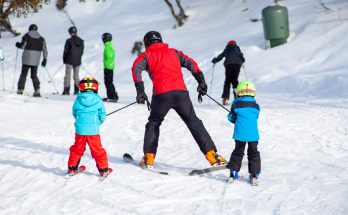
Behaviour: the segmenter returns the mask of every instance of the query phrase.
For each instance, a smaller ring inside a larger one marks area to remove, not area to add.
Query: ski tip
[[[132,156],[130,154],[126,153],[123,155],[123,158],[132,158]]]
[[[190,172],[189,175],[192,176],[198,175],[200,174],[196,171],[194,170]]]

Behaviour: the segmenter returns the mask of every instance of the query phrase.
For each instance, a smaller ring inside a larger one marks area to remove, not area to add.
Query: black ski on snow
[[[153,169],[153,170],[145,168],[142,167],[139,163],[140,162],[135,161],[131,155],[127,153],[126,152],[123,156],[123,158],[126,162],[134,165],[146,170],[148,170],[155,173],[164,175],[168,175],[168,172],[160,171]]]
[[[226,164],[218,166],[214,166],[202,169],[197,169],[193,170],[188,174],[191,176],[199,175],[202,174],[216,171],[226,169]]]

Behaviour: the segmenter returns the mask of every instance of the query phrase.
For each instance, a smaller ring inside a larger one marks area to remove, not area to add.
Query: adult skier
[[[104,50],[103,58],[104,64],[104,81],[107,93],[107,98],[102,99],[105,101],[116,102],[118,101],[118,95],[115,89],[115,87],[113,83],[113,77],[115,65],[115,52],[112,46],[112,35],[109,33],[105,33],[102,35],[102,39],[105,47]]]
[[[140,164],[147,168],[152,169],[157,151],[159,135],[159,128],[166,115],[170,109],[174,109],[185,123],[193,136],[200,149],[211,165],[219,165],[227,161],[216,153],[217,149],[214,143],[202,122],[196,115],[194,109],[184,82],[181,67],[187,68],[192,74],[198,82],[198,86],[197,90],[201,95],[205,95],[207,91],[207,86],[202,72],[195,61],[180,51],[173,48],[169,48],[167,44],[163,43],[160,33],[156,31],[151,31],[146,33],[143,39],[146,49],[141,55],[137,57],[133,64],[132,71],[133,78],[137,92],[136,101],[142,104],[148,99],[144,89],[144,85],[141,74],[143,70],[147,71],[153,83],[153,92],[150,116],[146,125],[143,150],[145,154]]]
[[[71,72],[73,69],[74,89],[74,94],[77,94],[79,91],[79,70],[81,63],[81,59],[83,54],[84,48],[84,40],[83,40],[78,36],[77,35],[77,29],[74,25],[68,29],[68,31],[71,37],[68,39],[66,41],[63,54],[63,63],[67,65],[66,66],[64,81],[64,89],[62,95],[69,95],[70,93]]]
[[[47,63],[47,49],[45,40],[38,32],[38,28],[36,24],[31,24],[29,27],[29,31],[22,37],[22,41],[16,43],[16,47],[24,50],[22,56],[22,68],[20,76],[18,83],[17,94],[23,94],[25,86],[26,80],[27,75],[30,68],[31,72],[31,78],[33,83],[34,89],[33,97],[40,97],[40,82],[37,75],[38,69],[38,65],[40,64],[41,54],[43,52],[43,61],[41,62],[41,66],[45,67]]]
[[[224,65],[225,67],[225,79],[223,91],[222,96],[223,102],[222,100],[223,105],[228,105],[229,103],[230,93],[231,83],[233,87],[233,89],[234,98],[236,98],[236,94],[235,91],[239,82],[238,81],[238,77],[240,72],[240,68],[241,66],[245,61],[243,54],[240,49],[236,42],[232,40],[227,43],[227,44],[223,52],[216,57],[211,60],[214,65],[225,57]]]

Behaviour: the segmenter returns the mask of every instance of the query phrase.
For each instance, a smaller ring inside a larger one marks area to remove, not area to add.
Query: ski
[[[126,162],[134,165],[146,170],[159,174],[165,175],[169,175],[168,172],[161,171],[154,169],[150,169],[142,167],[139,163],[140,162],[135,161],[131,155],[127,153],[126,152],[123,156],[123,158]]]
[[[260,185],[259,180],[255,178],[251,179],[247,176],[242,176],[244,175],[240,176],[239,175],[238,179],[234,179],[230,177],[228,178],[229,179],[225,182],[231,184],[240,182],[244,182],[245,184],[245,182],[251,185],[252,186],[258,186]]]
[[[188,174],[191,176],[199,175],[201,174],[208,173],[220,170],[222,170],[226,169],[226,164],[222,164],[224,165],[216,166],[212,166],[207,168],[201,169],[197,169],[193,170]]]
[[[117,103],[118,100],[114,99],[105,98],[101,99],[105,102],[108,102]]]
[[[110,168],[107,170],[109,171],[104,174],[100,176],[99,177],[99,181],[103,181],[114,171],[112,170],[114,169]]]
[[[85,171],[86,169],[87,168],[83,165],[79,166],[79,167],[77,171],[73,173],[69,173],[65,174],[64,178],[67,179],[68,179],[76,175]]]

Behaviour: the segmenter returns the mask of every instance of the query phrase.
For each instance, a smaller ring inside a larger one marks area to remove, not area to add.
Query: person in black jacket
[[[16,45],[17,48],[24,49],[22,57],[22,69],[18,83],[18,89],[17,94],[23,94],[25,86],[27,74],[31,69],[31,78],[33,82],[34,90],[35,90],[33,96],[36,97],[40,97],[40,82],[37,75],[38,65],[40,64],[41,54],[43,54],[43,60],[41,64],[45,68],[47,61],[47,49],[46,45],[45,40],[38,32],[38,28],[36,24],[31,24],[29,27],[29,31],[23,37],[21,42],[17,42]]]
[[[231,83],[233,87],[233,89],[234,98],[236,98],[235,89],[236,89],[239,82],[238,83],[238,78],[240,71],[241,66],[245,61],[243,54],[240,49],[239,47],[234,40],[230,40],[222,53],[212,60],[212,62],[214,65],[225,57],[224,65],[225,67],[225,79],[222,97],[223,101],[223,105],[229,105],[228,100],[229,102]]]
[[[66,64],[66,68],[64,80],[64,89],[62,95],[69,95],[70,93],[71,72],[73,69],[74,89],[74,94],[77,94],[79,91],[79,68],[81,64],[81,59],[83,54],[84,48],[84,40],[77,36],[77,30],[75,26],[71,26],[68,31],[71,36],[71,38],[67,39],[65,44],[63,56],[63,63]]]

